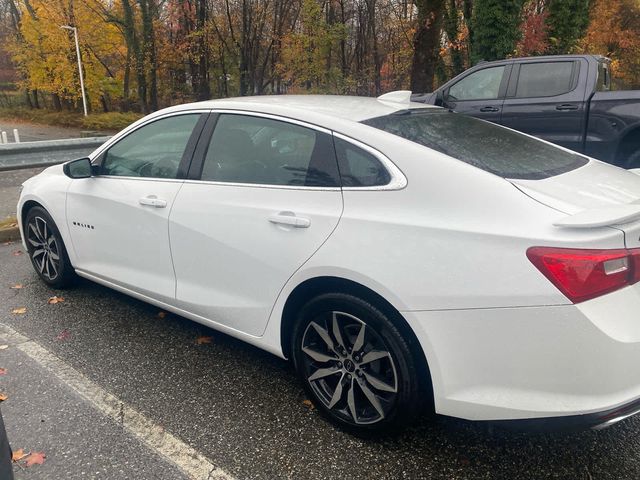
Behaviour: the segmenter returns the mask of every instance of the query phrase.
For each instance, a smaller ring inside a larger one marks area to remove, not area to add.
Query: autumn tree
[[[281,61],[278,65],[278,71],[288,83],[292,92],[302,90],[326,93],[330,92],[340,83],[342,72],[340,64],[332,62],[330,55],[332,50],[338,51],[339,42],[343,38],[345,30],[340,24],[329,24],[321,13],[322,5],[316,0],[302,0],[302,8],[300,14],[300,29],[285,36],[282,43]]]
[[[612,59],[613,78],[619,82],[618,86],[640,89],[640,3],[635,0],[621,0],[614,2],[607,0],[596,0],[591,11],[591,23],[580,45],[580,49],[586,53],[603,54]]]
[[[549,49],[549,27],[547,23],[547,18],[549,14],[546,8],[546,0],[530,0],[524,6],[522,10],[522,22],[520,26],[521,37],[516,46],[516,55],[521,56],[531,56],[544,54]]]
[[[55,107],[59,109],[65,106],[77,106],[80,99],[79,77],[73,35],[69,30],[61,29],[61,25],[79,25],[80,48],[83,62],[86,92],[92,108],[100,108],[107,110],[112,97],[119,95],[117,71],[122,63],[123,53],[121,38],[115,28],[104,24],[101,18],[95,15],[95,3],[102,0],[68,0],[64,1],[24,0],[21,5],[20,36],[12,46],[13,58],[23,75],[22,85],[31,90],[43,90],[51,93]]]

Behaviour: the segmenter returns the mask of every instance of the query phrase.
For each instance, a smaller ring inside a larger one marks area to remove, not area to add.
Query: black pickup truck
[[[449,81],[432,93],[412,96],[412,100],[446,107],[458,112],[494,122],[541,138],[604,161],[628,168],[640,168],[640,90],[611,91],[610,60],[606,57],[590,55],[567,55],[516,58],[478,64]]]

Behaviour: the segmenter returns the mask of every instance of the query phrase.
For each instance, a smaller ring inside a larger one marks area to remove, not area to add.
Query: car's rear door
[[[586,74],[580,75],[580,71],[588,69],[586,60],[573,58],[538,60],[532,59],[519,62],[514,65],[505,100],[503,104],[502,124],[506,126],[544,139],[577,151],[582,151],[583,132],[586,115],[585,109]]]
[[[143,124],[114,143],[93,161],[98,165],[98,174],[89,178],[73,180],[68,190],[66,210],[69,229],[77,260],[74,266],[80,271],[165,301],[172,301],[175,296],[175,281],[168,232],[168,218],[175,198],[182,184],[198,136],[209,112],[170,114]]]
[[[222,111],[212,113],[198,145],[189,175],[175,201],[170,217],[170,237],[177,283],[176,300],[180,308],[252,335],[262,335],[278,294],[292,274],[310,258],[337,226],[342,210],[342,195],[331,133],[324,129],[281,118],[260,114]]]

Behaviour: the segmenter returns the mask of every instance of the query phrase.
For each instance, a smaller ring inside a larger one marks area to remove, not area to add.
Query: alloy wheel
[[[51,281],[55,280],[58,277],[60,269],[60,252],[58,242],[52,229],[42,217],[36,216],[30,220],[28,225],[27,240],[30,246],[30,254],[33,262],[37,270],[42,276]]]
[[[345,312],[333,311],[319,316],[309,323],[303,334],[302,341],[303,362],[306,378],[317,397],[330,412],[348,423],[360,425],[373,424],[384,420],[394,406],[398,390],[398,377],[393,359],[381,336],[372,328],[356,317]]]

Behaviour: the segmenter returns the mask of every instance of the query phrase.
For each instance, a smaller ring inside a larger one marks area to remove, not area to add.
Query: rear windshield
[[[588,159],[578,154],[570,153],[526,136],[477,119],[443,110],[412,109],[402,111],[389,115],[366,120],[362,123],[391,133],[450,156],[502,177],[514,179],[543,179],[573,170],[588,163]]]

